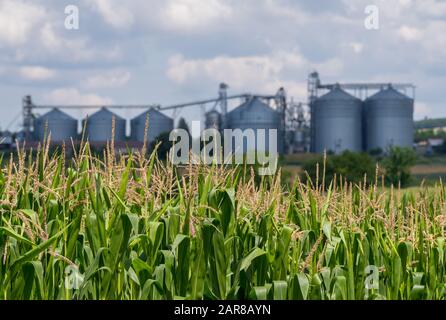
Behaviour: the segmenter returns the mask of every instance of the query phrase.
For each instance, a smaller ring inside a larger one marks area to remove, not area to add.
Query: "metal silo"
[[[343,90],[337,85],[328,93],[320,97],[315,101],[313,113],[314,119],[314,144],[315,152],[320,153],[327,151],[331,151],[338,153],[347,150],[358,152],[362,151],[362,104],[361,100],[351,95]]]
[[[102,142],[111,141],[112,135],[113,117],[115,120],[115,132],[114,141],[125,141],[126,136],[125,132],[126,128],[126,120],[115,114],[103,107],[100,110],[84,120],[84,125],[87,120],[86,127],[85,138],[93,142]]]
[[[222,127],[222,118],[221,114],[217,111],[215,110],[211,110],[205,114],[205,124],[206,128],[214,128],[218,130],[220,130]]]
[[[389,87],[368,98],[365,102],[365,112],[364,117],[366,137],[365,141],[366,147],[368,151],[373,150],[380,149],[384,151],[391,146],[412,147],[413,143],[414,130],[413,126],[414,100],[399,92],[389,85]]]
[[[257,142],[257,129],[265,129],[265,137],[267,138],[271,129],[277,129],[277,150],[280,154],[284,152],[284,134],[281,122],[281,114],[270,107],[257,98],[252,98],[247,101],[226,115],[225,124],[225,128],[230,129],[241,129],[242,131],[248,129],[253,129],[255,133],[256,145],[256,149],[258,149]],[[266,139],[265,150],[269,151],[269,139]],[[243,150],[245,152],[254,150],[248,150],[246,144]]]
[[[43,141],[46,135],[51,134],[51,141],[58,142],[67,141],[71,138],[76,139],[77,133],[78,121],[74,118],[56,108],[38,118],[34,120],[34,134],[37,140]]]
[[[146,125],[147,115],[149,123],[148,130],[148,141],[149,143],[155,140],[159,136],[164,133],[168,133],[173,130],[174,124],[173,119],[154,109],[150,109],[131,120],[131,136],[134,141],[144,142]]]

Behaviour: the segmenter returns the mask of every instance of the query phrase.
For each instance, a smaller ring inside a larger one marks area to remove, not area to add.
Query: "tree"
[[[328,155],[325,164],[325,186],[328,187],[336,174],[338,178],[341,176],[349,182],[355,183],[357,184],[363,180],[366,174],[368,181],[373,181],[375,174],[376,164],[373,158],[366,153],[357,153],[346,151],[340,155]],[[324,169],[323,163],[324,161],[322,156],[317,159],[314,159],[307,162],[303,165],[304,172],[307,172],[314,185],[317,178],[317,165],[319,162],[319,183],[321,183]],[[307,176],[305,173],[303,180],[307,181]]]
[[[408,185],[411,179],[410,168],[416,163],[417,157],[416,153],[410,148],[392,147],[389,151],[387,155],[383,160],[382,165],[385,170],[385,175],[387,183],[395,186],[399,184],[403,187]]]

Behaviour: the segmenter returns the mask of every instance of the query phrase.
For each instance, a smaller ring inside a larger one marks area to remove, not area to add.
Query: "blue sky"
[[[424,0],[201,0],[0,0],[0,127],[5,128],[21,113],[21,97],[30,93],[37,104],[107,104],[158,103],[165,105],[196,100],[216,96],[219,82],[229,83],[231,93],[247,92],[273,94],[282,85],[296,101],[306,101],[306,75],[313,69],[319,70],[323,82],[371,81],[394,82],[412,82],[418,87],[415,118],[446,116],[445,102],[446,66],[446,1]],[[380,30],[368,30],[364,27],[365,9],[368,5],[376,5],[380,11]],[[75,5],[79,8],[80,30],[67,30],[64,26],[66,15],[64,10],[67,5]],[[199,118],[200,109],[184,109],[178,114],[190,120]],[[126,111],[119,113],[128,118],[136,115],[141,111]],[[73,111],[73,116],[82,117],[85,112]]]

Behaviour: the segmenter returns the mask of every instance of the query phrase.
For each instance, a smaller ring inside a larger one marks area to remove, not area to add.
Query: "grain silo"
[[[78,121],[74,118],[56,108],[34,120],[34,134],[35,138],[42,142],[45,138],[47,136],[51,133],[51,141],[57,142],[68,141],[71,139],[76,140],[77,134]]]
[[[152,108],[131,120],[131,136],[134,141],[144,142],[146,126],[147,116],[148,118],[148,142],[151,143],[152,142],[163,133],[168,133],[172,131],[174,126],[174,122],[173,119],[156,110]]]
[[[222,127],[222,118],[221,114],[217,111],[215,110],[211,110],[205,114],[205,124],[206,128],[214,128],[218,130],[220,130]]]
[[[268,105],[264,103],[258,98],[252,98],[247,101],[226,115],[225,124],[225,128],[230,129],[240,129],[243,131],[247,129],[253,129],[255,133],[256,145],[256,149],[258,149],[257,140],[257,129],[265,129],[265,137],[268,137],[271,129],[277,129],[277,151],[282,154],[284,150],[284,144],[283,129],[281,123],[281,114],[268,106]],[[265,146],[265,150],[269,151],[269,139],[266,139]],[[252,151],[254,150],[248,150],[246,144],[244,146],[244,152]]]
[[[392,146],[412,147],[413,143],[414,130],[413,126],[414,100],[399,92],[390,85],[387,88],[382,90],[370,97],[365,102],[364,119],[366,139],[365,144],[368,151],[381,149],[383,151]]]
[[[125,132],[126,128],[126,120],[115,114],[103,107],[100,110],[84,120],[84,124],[86,129],[85,138],[93,142],[104,142],[111,141],[112,136],[113,118],[115,119],[115,130],[114,141],[125,141],[126,136]],[[87,121],[86,126],[85,121]]]
[[[347,150],[358,152],[362,151],[362,104],[361,100],[342,90],[339,86],[335,86],[330,92],[318,98],[314,103],[313,107],[314,127],[314,144],[315,152],[322,153],[326,150],[338,153]]]

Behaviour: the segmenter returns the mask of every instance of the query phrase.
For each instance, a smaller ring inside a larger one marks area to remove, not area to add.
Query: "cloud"
[[[432,109],[429,107],[427,103],[420,101],[415,101],[414,112],[414,118],[417,119],[421,119],[425,117],[429,117],[432,113]]]
[[[336,59],[332,59],[319,63],[313,63],[309,61],[297,51],[288,52],[280,51],[269,55],[232,57],[226,56],[219,56],[209,59],[186,59],[181,55],[175,55],[170,58],[167,76],[175,83],[188,86],[194,86],[211,81],[214,84],[221,82],[227,82],[234,90],[253,91],[270,93],[282,86],[286,86],[290,94],[297,97],[303,98],[305,83],[297,80],[297,74],[305,74],[308,70],[315,69],[319,70],[328,76],[333,76],[337,74],[342,70],[343,66],[342,62]]]
[[[421,13],[425,14],[432,17],[444,17],[446,14],[446,3],[442,0],[417,0],[416,3],[416,10]]]
[[[90,93],[86,94],[82,93],[76,88],[60,88],[52,91],[44,96],[44,99],[47,103],[59,105],[95,105],[100,106],[114,103],[112,99],[107,97],[103,97],[96,94]]]
[[[28,2],[26,3],[20,0],[0,0],[0,48],[2,44],[15,47],[16,46],[25,44],[29,38],[31,33],[38,23],[44,19],[45,15],[45,10],[41,7]]]
[[[40,41],[40,45],[35,52],[33,52],[34,55],[45,56],[51,56],[54,63],[54,60],[66,63],[77,64],[78,66],[82,63],[89,63],[93,62],[100,63],[118,61],[122,58],[122,53],[120,48],[118,45],[110,46],[103,48],[97,44],[92,43],[88,37],[81,34],[74,34],[70,36],[56,32],[57,30],[53,22],[46,22],[41,29],[39,37]]]
[[[403,39],[406,41],[417,41],[421,39],[423,35],[422,31],[416,28],[403,25],[398,30],[398,35]]]
[[[55,71],[44,67],[38,66],[24,66],[19,69],[19,73],[22,78],[29,80],[46,80],[50,79],[54,77],[56,73]]]
[[[318,70],[324,83],[381,81],[412,82],[417,86],[417,101],[423,102],[417,113],[426,113],[430,116],[445,116],[443,87],[446,80],[446,2],[442,0],[329,0],[324,1],[284,0],[88,0],[74,1],[80,10],[80,29],[69,31],[64,28],[64,2],[55,0],[0,0],[0,93],[5,105],[16,103],[20,97],[28,93],[60,103],[99,103],[117,101],[123,104],[143,101],[169,103],[195,100],[215,94],[219,82],[224,81],[230,85],[230,92],[274,93],[279,86],[284,86],[295,101],[306,101],[306,80],[308,73],[314,69]],[[371,31],[364,29],[365,7],[372,4],[377,5],[380,10],[380,31]],[[192,108],[183,110],[185,116],[200,116],[198,110]],[[8,116],[9,109],[0,107],[0,116]]]
[[[132,27],[135,21],[134,14],[129,10],[127,6],[123,6],[122,1],[106,0],[88,0],[87,3],[98,12],[103,18],[107,24],[117,29],[128,29]]]
[[[164,22],[165,20],[164,26],[168,29],[172,29],[178,31],[184,31],[199,30],[199,28],[211,26],[226,18],[230,17],[232,13],[232,8],[220,0],[208,0],[204,1],[198,0],[167,0],[163,9],[161,9],[161,17]]]
[[[362,43],[358,42],[353,42],[349,43],[349,45],[355,53],[361,53],[363,51],[364,47],[364,45]]]
[[[233,12],[233,6],[222,0],[184,0],[142,1],[127,1],[124,6],[121,0],[84,0],[87,5],[98,13],[106,24],[113,27],[116,30],[129,32],[134,29],[149,31],[156,30],[161,30],[182,33],[208,32],[210,28],[221,26],[223,22],[232,16]]]
[[[117,69],[119,70],[110,70],[103,74],[98,74],[90,77],[85,80],[82,85],[87,88],[115,88],[124,86],[128,83],[131,78],[131,74],[128,70],[123,70]]]

